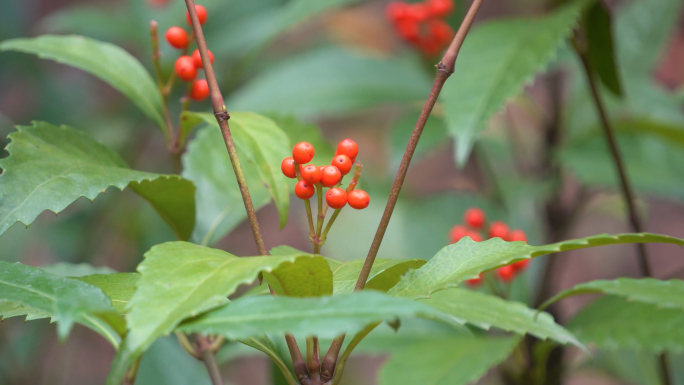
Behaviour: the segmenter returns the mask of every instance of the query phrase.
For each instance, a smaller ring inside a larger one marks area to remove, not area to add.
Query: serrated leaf
[[[364,288],[385,292],[398,283],[402,276],[411,269],[416,269],[424,265],[427,261],[420,259],[403,260],[395,259],[384,259],[380,258],[375,260],[366,284]],[[357,260],[347,261],[336,268],[333,272],[333,278],[334,294],[348,293],[353,291],[365,260]]]
[[[6,40],[0,43],[0,51],[7,51],[11,50],[38,55],[39,57],[52,60],[78,68],[90,73],[108,83],[128,97],[134,103],[164,131],[165,126],[162,111],[162,98],[155,82],[139,61],[121,48],[112,44],[101,42],[80,36],[66,36],[45,35],[34,38],[25,38]]]
[[[128,186],[150,202],[181,239],[188,239],[194,225],[194,187],[192,182],[174,175],[163,175],[131,170],[115,152],[93,139],[85,133],[66,126],[57,127],[45,122],[34,122],[32,126],[18,126],[18,131],[9,134],[11,141],[7,148],[10,157],[0,159],[0,168],[4,170],[0,177],[0,235],[15,223],[21,222],[29,226],[41,212],[48,210],[59,213],[81,196],[91,200],[111,186],[122,190]]]
[[[569,322],[568,327],[582,343],[595,344],[601,348],[612,349],[620,349],[643,350],[653,353],[660,353],[666,351],[681,353],[684,349],[684,328],[680,327],[684,324],[684,313],[683,309],[661,308],[655,305],[639,302],[630,302],[628,299],[614,296],[605,296],[593,302],[584,308]]]
[[[464,238],[457,243],[445,247],[439,252],[422,267],[407,274],[388,293],[392,295],[416,298],[424,298],[437,291],[458,285],[460,282],[477,277],[480,273],[521,260],[558,252],[607,245],[630,243],[648,243],[655,242],[676,244],[680,246],[684,245],[684,239],[661,235],[646,233],[628,233],[612,235],[605,234],[570,240],[542,246],[532,246],[522,242],[506,242],[497,237],[481,242],[474,242],[468,237]]]
[[[530,81],[535,74],[543,70],[556,54],[576,25],[582,9],[588,5],[591,0],[580,0],[563,7],[554,13],[544,17],[487,22],[475,28],[466,38],[455,66],[455,72],[445,84],[442,93],[442,98],[445,108],[448,131],[455,137],[457,142],[456,155],[458,164],[463,164],[468,158],[475,140],[493,114],[502,108],[507,100],[521,91],[524,85]]]
[[[512,351],[520,339],[516,337],[495,337],[483,338],[461,336],[421,341],[402,347],[391,355],[390,359],[385,363],[380,371],[379,380],[379,385],[464,385],[473,383],[487,373],[488,369],[503,361]]]
[[[487,294],[470,290],[453,288],[432,294],[429,299],[422,299],[418,301],[431,305],[447,314],[454,316],[480,328],[488,330],[493,327],[523,335],[529,334],[541,339],[550,339],[563,344],[569,343],[584,348],[582,344],[567,330],[556,323],[551,315],[543,312],[539,313],[521,303],[506,300]]]
[[[100,288],[110,299],[113,307],[116,312],[124,315],[126,306],[133,296],[136,290],[136,286],[139,278],[139,273],[117,273],[113,274],[96,274],[74,278]]]
[[[620,96],[623,94],[621,83],[617,66],[615,50],[613,40],[613,31],[611,14],[605,5],[600,1],[596,1],[588,8],[583,17],[583,23],[586,36],[588,59],[592,68],[597,74],[602,83],[614,94]]]
[[[250,283],[256,279],[259,273],[277,270],[280,266],[313,259],[310,255],[294,255],[239,258],[226,252],[185,242],[168,242],[154,247],[145,254],[145,258],[138,268],[140,275],[137,285],[137,290],[126,308],[128,312],[126,318],[129,331],[113,363],[106,384],[118,385],[132,362],[146,350],[156,338],[170,333],[182,320],[223,304],[227,302],[227,296],[233,293],[239,285]]]

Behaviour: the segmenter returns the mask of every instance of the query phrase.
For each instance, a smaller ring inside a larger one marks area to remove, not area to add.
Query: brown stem
[[[290,334],[286,334],[285,337],[289,351],[293,364],[293,368],[295,375],[300,383],[300,384],[305,385],[309,385],[310,383],[309,374],[306,363],[297,344],[294,336]]]
[[[309,376],[312,384],[320,384],[320,364],[319,345],[319,341],[317,336],[313,336],[311,337],[307,337],[306,341],[307,345],[307,357],[306,357]]]
[[[211,381],[213,385],[223,385],[223,383],[218,365],[213,350],[211,349],[212,345],[208,338],[198,334],[196,337],[198,348],[198,352],[201,357],[201,360],[204,362],[210,377]]]

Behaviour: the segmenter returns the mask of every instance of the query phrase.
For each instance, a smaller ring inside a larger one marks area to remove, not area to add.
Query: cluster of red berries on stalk
[[[404,40],[418,49],[425,55],[431,57],[436,55],[450,43],[454,36],[454,30],[442,19],[452,13],[455,7],[453,0],[427,0],[417,3],[391,2],[386,9],[386,15],[396,31]]]
[[[483,237],[480,231],[484,231],[488,226],[487,233],[488,239],[495,238],[500,238],[506,241],[527,241],[526,235],[523,231],[518,229],[512,230],[502,221],[494,221],[487,225],[487,219],[485,214],[480,208],[470,208],[465,213],[463,219],[466,225],[456,225],[450,231],[450,238],[453,244],[467,236],[476,242],[481,242]],[[501,267],[496,270],[496,274],[499,279],[504,282],[509,282],[513,280],[517,273],[525,269],[529,263],[529,259],[526,259]],[[476,286],[480,284],[482,280],[481,274],[480,277],[465,281],[472,286]]]
[[[172,26],[167,31],[165,36],[169,44],[175,48],[184,50],[184,54],[179,57],[175,63],[175,72],[178,77],[184,81],[188,82],[193,81],[192,85],[189,91],[189,97],[197,101],[203,100],[209,96],[209,88],[206,79],[196,79],[199,69],[203,68],[202,62],[199,50],[195,49],[191,56],[187,55],[188,49],[192,42],[193,37],[188,35],[185,29],[177,26]],[[206,8],[200,5],[196,5],[195,7],[200,24],[205,24],[208,14]],[[207,53],[212,64],[214,61],[214,57],[211,51]],[[189,14],[186,10],[186,18],[189,25],[192,25]]]

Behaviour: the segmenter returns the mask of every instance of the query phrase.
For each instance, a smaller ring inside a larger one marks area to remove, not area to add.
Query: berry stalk
[[[150,23],[150,35],[153,51],[152,57],[159,90],[162,97],[163,110],[166,127],[164,134],[167,146],[169,151],[173,152],[173,139],[174,135],[173,131],[173,127],[168,106],[168,94],[164,92],[163,76],[160,62],[160,58],[158,32],[158,23],[153,20]]]

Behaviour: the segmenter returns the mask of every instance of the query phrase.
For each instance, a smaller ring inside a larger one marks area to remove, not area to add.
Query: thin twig
[[[159,92],[162,98],[163,112],[166,126],[166,130],[164,133],[168,150],[173,153],[175,149],[173,146],[174,138],[173,125],[170,116],[168,104],[168,93],[164,92],[163,76],[160,61],[160,57],[158,33],[158,23],[153,20],[150,23],[150,35],[152,47],[152,58],[158,85]]]
[[[223,381],[221,377],[220,371],[212,348],[212,344],[207,337],[198,334],[196,335],[198,352],[208,371],[211,381],[213,385],[223,385]]]

